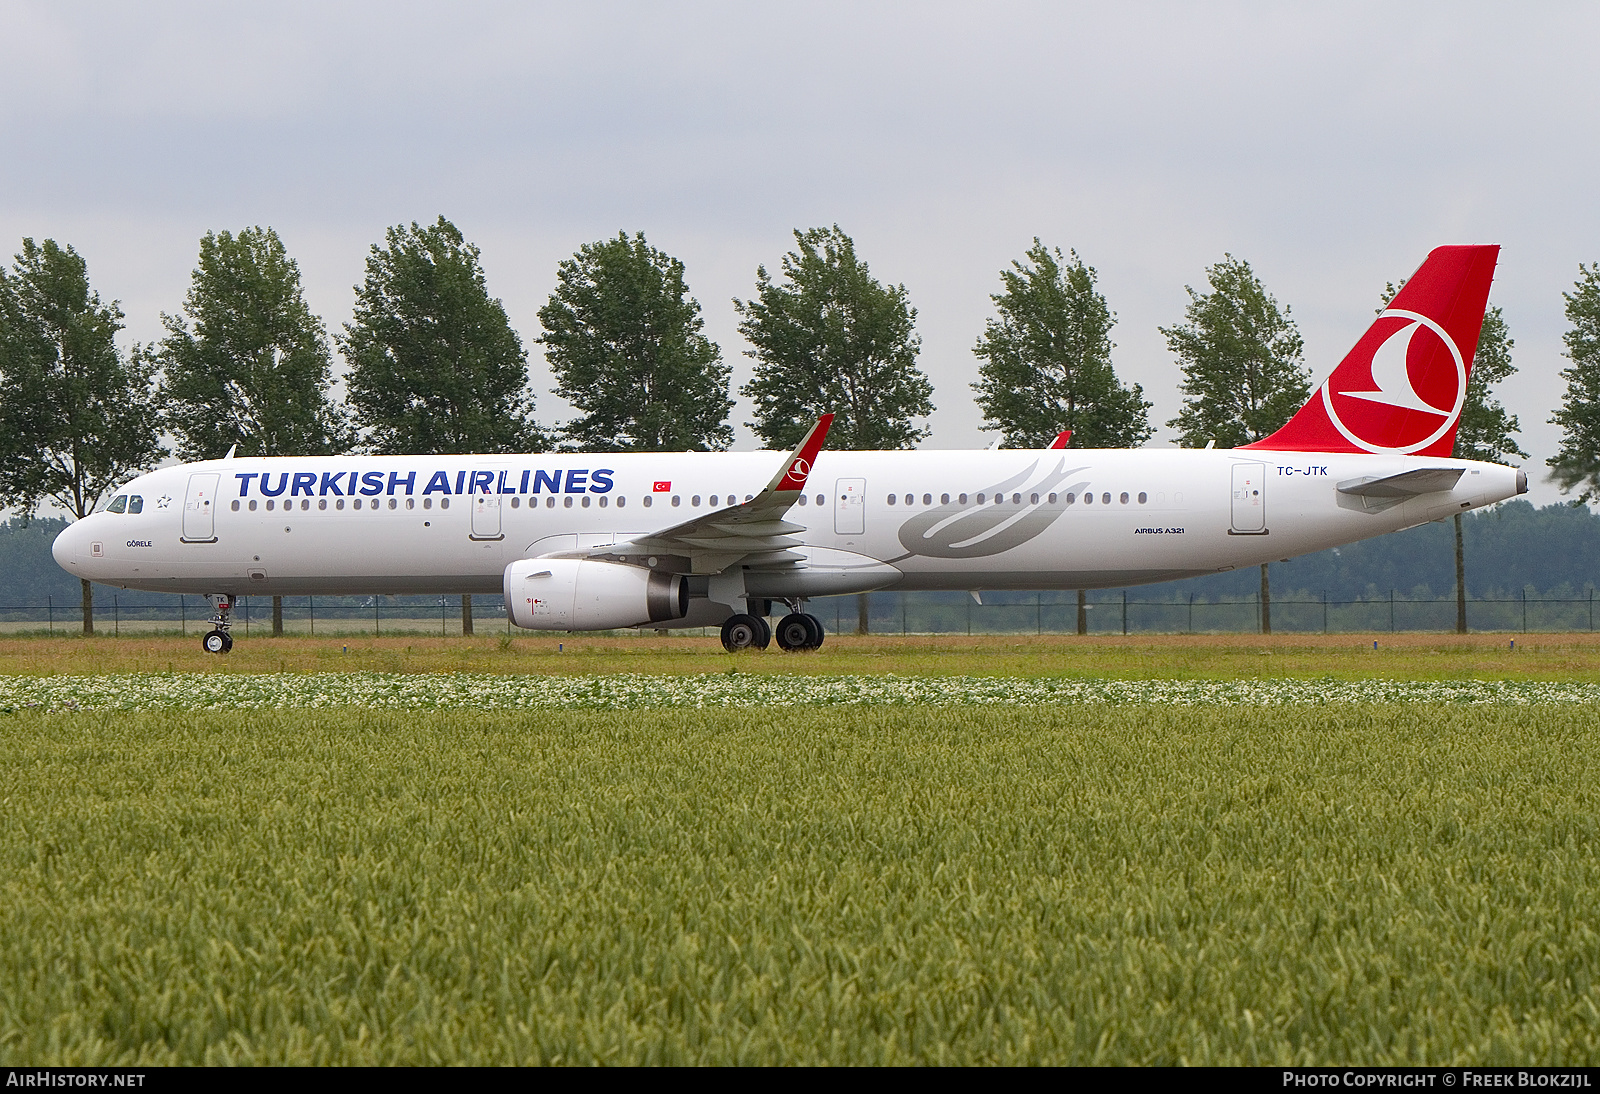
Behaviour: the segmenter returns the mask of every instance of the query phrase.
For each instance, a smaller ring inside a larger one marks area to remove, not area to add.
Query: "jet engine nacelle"
[[[521,628],[541,630],[600,630],[640,626],[680,619],[687,614],[688,594],[684,578],[634,566],[584,559],[523,559],[509,565],[504,572],[504,596],[513,623]]]

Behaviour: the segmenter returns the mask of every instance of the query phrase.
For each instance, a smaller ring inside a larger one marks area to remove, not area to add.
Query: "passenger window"
[[[1037,505],[1039,502],[1039,496],[1036,492],[1030,495],[1030,504]]]
[[[1126,504],[1130,501],[1130,496],[1128,492],[1122,492],[1120,495],[1120,504]]]
[[[1021,505],[1021,499],[1022,497],[1020,493],[1014,493],[1012,498],[1013,504]]]
[[[336,499],[335,504],[335,509],[342,511],[345,507],[345,503],[343,499]]]
[[[1057,494],[1051,492],[1048,496],[1048,503],[1053,505],[1057,503]]]
[[[924,493],[923,498],[923,502],[924,506],[932,504],[932,495]]]
[[[1147,503],[1147,492],[1140,492],[1138,495],[1138,503],[1142,505]]]
[[[232,511],[240,511],[240,501],[236,499],[232,501],[231,506]]]
[[[392,510],[396,509],[399,506],[396,498],[392,497],[388,499],[388,508]]]
[[[825,497],[822,493],[815,496],[815,503],[820,506],[825,504]]]
[[[603,508],[608,506],[608,500],[605,495],[601,495],[598,500],[599,506]]]
[[[310,505],[310,499],[302,499],[300,505],[301,511],[309,511]]]
[[[573,500],[570,495],[563,498],[564,507],[569,508],[573,507]]]
[[[1075,503],[1076,499],[1076,495],[1073,493],[1069,493],[1065,495],[1065,504],[1069,506]]]
[[[801,506],[806,506],[808,503],[808,499],[806,495],[802,494],[798,497],[798,504]]]
[[[941,495],[941,504],[949,504],[950,500],[950,496],[947,492]]]
[[[423,499],[423,508],[427,510],[432,508],[433,499],[430,497]],[[514,508],[517,506],[517,498],[512,498],[512,504]]]
[[[319,510],[326,510],[328,506],[327,498],[319,499],[318,506]]]
[[[647,495],[642,498],[642,503],[644,507],[648,508],[653,505],[653,498],[649,495]]]
[[[353,509],[358,510],[362,509],[363,505],[362,499],[356,498],[352,503]]]
[[[448,509],[450,505],[450,501],[449,498],[440,498],[440,509]]]
[[[753,495],[746,494],[743,500],[748,503],[753,500]]]
[[[701,498],[698,494],[691,497],[691,505],[694,507],[699,507],[701,503]]]
[[[251,511],[256,511],[257,507],[257,502],[255,499],[251,499],[248,504],[248,509]]]
[[[1092,504],[1094,500],[1094,496],[1091,492],[1087,492],[1083,497],[1084,504]]]
[[[273,511],[275,508],[275,500],[269,499],[266,503],[266,509],[269,511]]]
[[[906,494],[904,500],[905,504],[909,506],[910,505],[914,504],[914,496],[910,494]]]
[[[626,498],[627,497],[619,495],[617,502],[617,507],[620,508],[625,506]]]
[[[978,493],[976,496],[976,503],[980,505],[985,504],[986,500],[986,493]]]
[[[125,513],[127,504],[127,495],[117,495],[107,507],[107,512],[120,514]]]
[[[897,501],[896,495],[891,494],[887,496],[887,504],[891,505],[895,505]]]
[[[967,504],[968,498],[968,494],[963,493],[958,496],[958,503],[962,505]],[[981,501],[981,496],[979,500]]]
[[[681,503],[681,498],[677,495],[673,495],[671,499],[671,505],[674,507],[679,507]]]
[[[1103,504],[1110,504],[1111,500],[1111,496],[1109,492],[1103,492],[1101,500]]]
[[[406,508],[409,510],[415,508],[415,499],[411,498],[406,498]]]
[[[138,495],[133,495],[129,497],[128,506],[128,514],[137,514],[142,512],[143,502],[142,496]]]
[[[709,498],[709,505],[712,507],[716,507],[718,504],[718,495],[711,495]]]
[[[591,504],[591,499],[589,495],[584,495],[581,499],[581,507],[588,508]]]
[[[546,497],[546,508],[554,508],[556,500],[554,496]],[[441,501],[441,507],[448,508],[448,501]]]

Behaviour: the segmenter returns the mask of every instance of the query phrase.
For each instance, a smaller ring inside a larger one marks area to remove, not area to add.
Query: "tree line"
[[[10,269],[0,266],[0,503],[27,516],[48,502],[78,519],[96,510],[118,484],[173,455],[185,460],[288,454],[724,450],[732,443],[730,368],[707,335],[681,261],[626,233],[582,246],[558,266],[556,287],[540,310],[538,344],[575,418],[549,427],[537,423],[524,343],[487,287],[478,249],[443,215],[432,224],[395,225],[369,251],[352,318],[333,337],[305,303],[298,266],[270,226],[206,233],[181,309],[161,316],[165,336],[125,352],[115,343],[125,315],[91,288],[85,259],[70,245],[24,239]],[[906,449],[926,438],[934,388],[917,363],[921,343],[906,287],[876,279],[848,235],[836,226],[797,230],[775,273],[758,265],[753,296],[733,302],[754,375],[739,391],[755,406],[750,427],[770,449],[790,448],[820,412],[837,414],[829,444],[843,449]],[[1042,447],[1069,429],[1074,447],[1135,447],[1154,433],[1141,386],[1120,381],[1112,362],[1114,316],[1087,263],[1037,240],[1002,272],[992,315],[976,342],[976,401],[1002,447]],[[1281,426],[1310,394],[1302,340],[1288,307],[1279,305],[1246,261],[1225,254],[1190,295],[1182,321],[1160,330],[1182,370],[1183,409],[1168,425],[1186,447],[1231,447],[1263,438]],[[1567,397],[1554,419],[1566,432],[1551,475],[1582,502],[1600,493],[1600,265],[1584,266],[1567,302]],[[1459,457],[1498,460],[1517,454],[1517,424],[1490,392],[1513,373],[1510,334],[1498,307],[1490,307],[1455,445]],[[333,398],[335,349],[343,358],[344,399]],[[92,631],[92,588],[82,583],[83,629]]]

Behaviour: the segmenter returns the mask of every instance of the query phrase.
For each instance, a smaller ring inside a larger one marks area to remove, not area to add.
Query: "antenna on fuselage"
[[[234,458],[237,448],[237,444],[232,444],[223,459],[230,459]]]

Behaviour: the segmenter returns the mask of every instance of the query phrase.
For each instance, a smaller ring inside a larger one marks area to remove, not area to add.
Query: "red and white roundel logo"
[[[1322,386],[1323,403],[1334,426],[1354,445],[1369,452],[1405,454],[1425,449],[1454,428],[1464,405],[1468,376],[1461,352],[1439,323],[1419,313],[1391,308],[1383,312],[1367,334]],[[1365,354],[1367,368],[1360,367]]]
[[[809,461],[803,458],[796,458],[791,466],[789,473],[791,477],[803,480],[808,476],[810,468]]]

